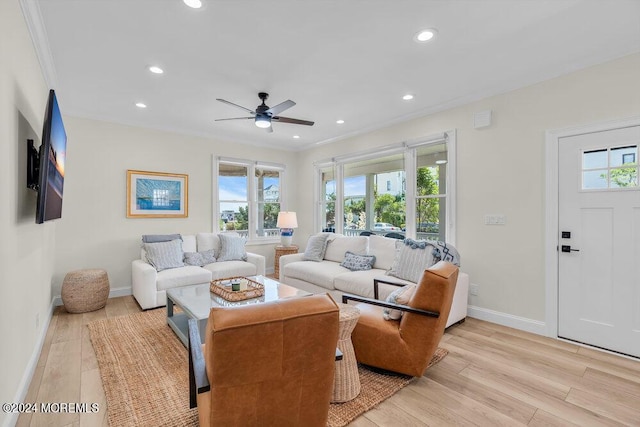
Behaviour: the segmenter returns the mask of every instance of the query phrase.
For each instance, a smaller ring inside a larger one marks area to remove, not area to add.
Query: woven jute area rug
[[[91,322],[88,326],[92,343],[95,351],[106,396],[109,425],[113,427],[138,426],[198,426],[197,409],[189,409],[188,370],[188,357],[187,350],[166,323],[166,312],[163,308],[151,311]],[[333,427],[345,426],[360,415],[377,405],[411,382],[411,377],[379,374],[360,366],[361,392],[355,400],[340,404],[330,404],[328,426]],[[447,350],[439,348],[431,361],[430,367],[447,355]]]

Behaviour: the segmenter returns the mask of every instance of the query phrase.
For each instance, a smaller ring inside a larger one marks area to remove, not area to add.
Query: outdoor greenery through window
[[[276,165],[263,165],[247,161],[232,161],[218,160],[218,229],[222,231],[233,230],[250,239],[278,237],[279,231],[276,226],[278,213],[280,212],[283,189],[282,182],[283,167]]]
[[[447,226],[447,144],[443,140],[436,143],[419,145],[412,148],[400,148],[385,155],[367,154],[353,161],[335,162],[331,164],[318,167],[321,182],[320,207],[321,228],[325,231],[334,231],[349,235],[367,234],[372,233],[399,238],[407,237],[445,241]],[[344,220],[339,222],[340,214]]]
[[[638,164],[637,160],[638,148],[635,144],[631,146],[604,148],[595,150],[585,151],[582,155],[582,188],[585,190],[614,189],[636,187],[638,186]]]

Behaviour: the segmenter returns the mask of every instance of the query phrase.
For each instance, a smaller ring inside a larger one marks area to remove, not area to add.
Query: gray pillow
[[[146,252],[147,261],[158,271],[160,271],[172,268],[183,267],[184,265],[183,259],[182,240],[177,239],[166,242],[145,243],[144,248]]]
[[[352,271],[357,271],[370,270],[375,262],[376,258],[374,255],[361,255],[357,254],[347,251],[344,259],[340,265]]]
[[[331,233],[320,233],[313,236],[309,237],[305,251],[303,257],[304,260],[320,262],[324,259],[328,238]]]
[[[239,260],[246,261],[247,255],[245,248],[245,239],[236,235],[228,235],[221,233],[219,236],[221,244],[221,249],[217,260],[218,262],[222,261]]]
[[[214,254],[214,250],[208,250],[201,252],[184,252],[184,264],[192,266],[203,266],[212,263],[216,262]]]
[[[144,243],[148,243],[165,242],[175,240],[177,239],[182,240],[182,235],[178,234],[158,235],[160,234],[156,235],[142,235],[142,242]]]
[[[396,254],[393,265],[387,274],[395,277],[417,283],[419,282],[425,269],[430,267],[435,264],[434,252],[438,253],[433,244],[426,241],[414,241],[410,239],[396,242]]]

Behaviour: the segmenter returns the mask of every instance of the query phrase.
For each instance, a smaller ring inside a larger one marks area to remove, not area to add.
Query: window
[[[628,188],[638,187],[638,165],[636,161],[638,148],[635,144],[631,146],[602,148],[595,150],[584,151],[582,154],[582,190],[598,190]]]
[[[402,144],[355,155],[317,165],[320,192],[318,201],[320,222],[317,227],[324,231],[334,231],[348,235],[357,235],[364,232],[384,235],[390,232],[403,234],[410,238],[431,239],[453,242],[454,235],[448,219],[453,211],[447,202],[453,197],[448,184],[451,170],[448,153],[452,143],[443,136],[429,141],[417,142],[410,146]]]
[[[219,158],[217,164],[217,209],[214,230],[227,231],[233,230],[250,240],[270,238],[275,238],[280,234],[276,226],[277,218],[283,198],[283,182],[284,166],[263,164],[249,161]]]

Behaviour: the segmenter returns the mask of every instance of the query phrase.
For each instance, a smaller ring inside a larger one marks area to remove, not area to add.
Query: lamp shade
[[[298,227],[296,212],[279,212],[277,220],[277,228],[286,228],[291,229]]]

